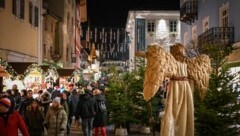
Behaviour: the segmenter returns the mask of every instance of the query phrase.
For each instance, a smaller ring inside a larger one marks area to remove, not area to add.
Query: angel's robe
[[[194,110],[193,99],[193,95],[189,82],[187,78],[188,77],[187,72],[187,65],[186,63],[177,61],[176,64],[176,68],[170,79],[169,85],[169,89],[167,93],[165,112],[164,116],[161,119],[161,136],[193,136],[194,134]]]

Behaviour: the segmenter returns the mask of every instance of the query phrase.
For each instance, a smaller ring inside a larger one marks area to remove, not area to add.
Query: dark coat
[[[22,98],[18,108],[18,113],[19,111],[20,115],[23,115],[21,116],[25,118],[27,108],[30,104],[32,102],[33,98],[30,98],[26,96],[22,97]]]
[[[79,119],[79,116],[83,119],[93,118],[95,115],[97,111],[97,104],[93,96],[91,95],[93,94],[87,93],[86,94],[80,95],[77,107],[76,116],[75,114],[76,119]]]
[[[43,126],[44,118],[43,111],[44,111],[43,107],[39,107],[38,110],[33,111],[29,105],[27,108],[26,117],[25,115],[26,124],[28,128],[30,136],[42,136],[43,132]]]
[[[101,111],[98,105],[98,110],[97,110],[98,112],[96,114],[94,118],[93,126],[96,127],[102,127],[106,125],[106,112]],[[106,99],[104,95],[100,94],[99,94],[95,96],[95,100],[97,101],[97,106],[99,102],[105,102],[105,105],[107,105]]]
[[[71,117],[75,116],[78,103],[79,99],[79,96],[76,94],[71,94],[68,99],[69,109],[69,117]]]

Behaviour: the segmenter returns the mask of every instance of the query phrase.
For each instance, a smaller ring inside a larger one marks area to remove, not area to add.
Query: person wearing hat
[[[48,136],[64,136],[64,132],[66,128],[67,124],[67,115],[62,105],[61,104],[61,98],[59,97],[57,97],[53,99],[52,104],[47,113],[44,123],[44,125],[47,130]]]
[[[23,119],[20,114],[16,111],[14,111],[14,100],[10,98],[6,97],[4,98],[0,98],[0,136],[17,136],[18,134],[18,129],[20,130],[23,136],[29,136],[29,134],[27,128]]]

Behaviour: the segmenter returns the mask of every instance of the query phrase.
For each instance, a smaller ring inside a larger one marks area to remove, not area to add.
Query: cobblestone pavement
[[[71,131],[71,136],[83,136],[82,130],[81,127],[72,126]],[[128,136],[153,136],[153,134],[152,133],[148,134],[133,133],[129,133],[131,134],[128,134]],[[108,136],[115,136],[113,132],[111,133],[108,132]],[[155,132],[155,136],[159,136],[159,132]],[[17,136],[22,136],[22,135],[19,130],[19,135]]]

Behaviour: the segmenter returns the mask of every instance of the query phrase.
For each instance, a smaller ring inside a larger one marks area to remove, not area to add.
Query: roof
[[[67,76],[71,76],[75,69],[57,69],[57,71],[59,75],[59,77]]]
[[[9,65],[13,67],[12,68],[18,73],[16,74],[24,74],[24,73],[30,65],[34,64],[35,63],[37,62],[8,62]]]

